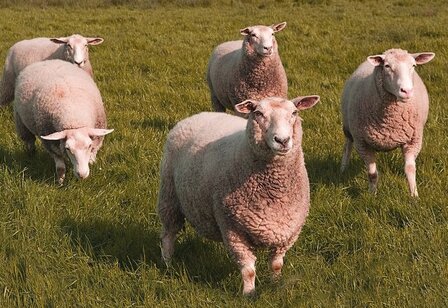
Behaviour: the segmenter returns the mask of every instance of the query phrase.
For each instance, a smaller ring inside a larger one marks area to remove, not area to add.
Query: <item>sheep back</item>
[[[294,157],[294,161],[284,165],[273,162],[267,165],[253,156],[246,135],[247,121],[235,116],[219,113],[202,113],[179,122],[169,133],[161,166],[161,194],[170,191],[175,195],[171,201],[177,200],[183,214],[199,234],[211,239],[222,241],[223,226],[231,224],[247,236],[249,241],[257,246],[270,247],[276,246],[289,247],[295,242],[307,215],[309,206],[309,184],[301,150]],[[159,199],[164,199],[168,196],[160,195]],[[300,138],[301,134],[297,133],[294,138]]]
[[[106,128],[106,117],[100,93],[94,81],[86,72],[70,63],[60,60],[49,60],[47,61],[37,62],[26,67],[17,78],[14,105],[14,112],[18,115],[25,126],[36,136],[48,135],[54,132],[83,127]],[[55,144],[55,141],[42,140],[45,145]],[[101,144],[103,137],[99,137],[96,144]]]

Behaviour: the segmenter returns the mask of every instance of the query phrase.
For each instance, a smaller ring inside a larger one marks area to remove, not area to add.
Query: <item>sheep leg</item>
[[[350,158],[353,147],[353,141],[348,138],[345,138],[344,152],[343,154],[340,171],[343,172],[345,171],[349,163]]]
[[[409,189],[412,197],[418,197],[418,193],[416,183],[416,164],[415,162],[417,154],[414,153],[413,149],[410,148],[406,146],[403,146],[402,150],[404,157],[405,163],[404,170],[407,178],[408,184]]]
[[[55,162],[57,178],[59,185],[62,185],[64,181],[65,177],[66,169],[65,163],[63,157],[60,157],[56,155],[53,155],[54,160]]]
[[[276,280],[280,278],[283,265],[284,264],[283,259],[285,255],[287,250],[285,249],[284,249],[275,248],[271,250],[270,257],[270,265],[273,273],[272,276],[274,280]]]
[[[185,218],[178,206],[173,206],[173,202],[168,202],[161,200],[158,205],[158,210],[160,218],[162,223],[161,242],[161,250],[162,258],[166,265],[169,266],[171,265],[171,260],[174,253],[175,242],[178,233],[183,227],[185,222]]]
[[[183,227],[185,222],[185,218],[180,209],[180,204],[175,192],[173,177],[168,174],[166,160],[164,160],[162,167],[161,178],[161,182],[158,203],[157,207],[159,216],[162,224],[161,241],[161,250],[162,258],[166,265],[170,266],[172,257],[174,252],[174,247],[177,234]]]
[[[223,233],[223,241],[228,250],[238,265],[242,276],[243,284],[243,295],[251,296],[255,294],[255,281],[256,273],[255,266],[256,258],[254,254],[250,248],[251,246],[249,242],[241,235],[230,227],[227,226],[228,229]]]
[[[7,57],[7,58],[4,69],[2,79],[0,82],[0,106],[4,106],[8,104],[13,101],[14,97],[15,83],[16,77],[10,63],[9,62],[9,57]]]
[[[89,164],[92,164],[96,162],[96,156],[98,151],[98,147],[96,147],[92,150],[89,160]]]
[[[15,123],[16,131],[19,136],[25,144],[25,145],[27,152],[32,154],[35,153],[36,148],[35,147],[35,142],[36,138],[32,132],[24,125],[20,117],[16,111],[14,111],[14,119]]]
[[[375,152],[367,149],[364,147],[358,145],[357,150],[359,154],[363,160],[366,166],[368,175],[369,185],[369,191],[375,194],[377,193],[378,174],[375,159]]]

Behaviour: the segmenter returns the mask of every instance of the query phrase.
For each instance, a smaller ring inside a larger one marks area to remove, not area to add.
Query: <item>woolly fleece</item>
[[[247,99],[253,99],[258,100],[268,97],[276,96],[286,98],[288,89],[287,78],[282,62],[278,53],[277,40],[273,36],[273,52],[271,56],[262,56],[255,51],[252,45],[251,40],[253,39],[251,35],[246,35],[243,40],[226,42],[216,47],[210,58],[207,71],[207,79],[211,94],[212,106],[215,111],[224,111],[228,109],[234,110],[235,105]],[[269,28],[264,26],[254,26],[246,29],[261,27]]]
[[[423,137],[423,131],[428,115],[429,100],[427,90],[420,76],[415,71],[413,74],[414,94],[412,98],[404,102],[388,91],[384,79],[384,69],[382,65],[374,66],[368,61],[364,61],[352,75],[345,85],[342,97],[343,130],[346,137],[346,147],[341,169],[345,169],[350,155],[352,142],[369,169],[369,177],[371,184],[371,190],[375,191],[377,178],[374,153],[378,151],[389,151],[401,147],[406,155],[415,160],[421,149]],[[406,51],[399,49],[391,49],[383,53],[387,60],[392,63],[412,57]]]
[[[36,38],[28,40],[23,40],[16,43],[9,49],[5,62],[4,70],[0,84],[0,106],[6,105],[13,101],[14,97],[14,88],[17,76],[24,68],[33,63],[45,60],[58,59],[69,61],[67,58],[66,45],[52,42],[50,38]],[[88,56],[83,68],[86,72],[93,76],[93,70]]]
[[[181,121],[169,132],[161,164],[161,180],[158,204],[158,211],[163,225],[162,242],[166,240],[171,244],[186,219],[200,235],[216,241],[223,241],[242,271],[244,280],[246,266],[255,263],[254,248],[266,247],[271,250],[272,266],[274,271],[280,271],[285,253],[295,242],[305,221],[310,204],[309,183],[301,145],[302,137],[301,119],[296,116],[292,125],[292,148],[289,153],[283,156],[273,154],[266,143],[266,135],[252,112],[248,120],[222,113],[202,113]],[[289,115],[296,109],[291,102],[281,98],[269,98],[260,102],[260,107],[266,111],[273,108],[286,109]],[[173,247],[166,249],[169,255],[163,258],[170,259]],[[252,291],[250,285],[246,290],[246,283],[244,293]]]
[[[49,60],[31,64],[23,70],[17,79],[14,106],[14,113],[17,132],[26,143],[34,142],[36,136],[44,136],[55,132],[83,127],[100,128],[106,128],[106,117],[100,93],[93,79],[84,71],[71,63],[60,60]],[[62,141],[41,140],[44,146],[50,153],[60,157],[64,157],[64,151],[60,145]],[[94,138],[92,152],[94,156],[101,146],[104,136]]]

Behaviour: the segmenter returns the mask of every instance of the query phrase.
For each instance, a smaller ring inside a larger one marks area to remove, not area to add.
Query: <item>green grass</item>
[[[0,110],[0,307],[120,307],[141,306],[294,307],[364,306],[381,307],[447,307],[448,271],[448,157],[448,110],[446,106],[448,34],[448,7],[444,1],[355,1],[347,0],[245,1],[80,1],[36,1],[31,4],[0,1],[1,32],[0,59],[4,59],[8,48],[16,41],[36,36],[59,36],[77,33],[102,36],[106,42],[90,49],[95,76],[107,109],[109,126],[116,130],[107,137],[87,181],[76,181],[69,168],[65,186],[55,185],[53,161],[40,145],[35,157],[28,156],[14,131],[11,106]],[[270,281],[266,251],[258,254],[257,300],[242,298],[240,274],[221,244],[199,238],[189,226],[180,236],[172,270],[166,270],[160,260],[158,233],[160,226],[155,207],[158,193],[158,176],[162,147],[168,130],[180,119],[211,108],[205,74],[208,58],[214,46],[226,40],[239,39],[239,29],[252,24],[271,24],[287,20],[288,27],[277,35],[281,56],[288,75],[290,96],[319,94],[322,102],[311,110],[304,112],[304,148],[311,185],[312,204],[308,220],[298,241],[287,254],[282,279],[276,283]],[[343,177],[338,172],[343,142],[339,101],[344,81],[366,57],[398,46],[413,52],[434,51],[437,57],[430,63],[418,68],[431,96],[430,116],[426,127],[423,149],[417,161],[417,176],[420,200],[409,198],[400,151],[379,154],[378,166],[380,174],[379,194],[374,197],[367,192],[367,178],[360,158],[354,153],[349,170]]]

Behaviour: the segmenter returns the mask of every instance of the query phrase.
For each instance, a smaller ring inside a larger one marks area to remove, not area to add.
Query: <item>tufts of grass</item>
[[[35,156],[28,156],[15,133],[11,105],[0,111],[0,307],[42,306],[48,307],[199,306],[259,307],[334,306],[447,306],[446,291],[448,284],[448,193],[447,126],[448,110],[443,99],[446,89],[446,68],[448,8],[443,1],[352,1],[348,0],[314,1],[267,0],[263,1],[209,0],[143,1],[100,0],[84,1],[54,0],[14,1],[2,0],[0,4],[2,27],[0,58],[4,59],[9,47],[18,40],[41,36],[61,36],[75,33],[103,36],[106,42],[90,49],[95,79],[101,91],[113,133],[108,135],[87,181],[76,181],[69,168],[65,186],[56,186],[53,161],[40,145]],[[266,251],[259,251],[257,267],[257,299],[242,299],[240,274],[221,244],[201,239],[188,225],[179,238],[172,268],[166,269],[160,260],[159,237],[160,224],[155,210],[159,181],[159,163],[166,135],[177,121],[193,114],[211,109],[205,75],[208,58],[213,48],[223,41],[240,39],[239,29],[254,24],[271,24],[287,20],[289,26],[277,36],[280,53],[288,76],[290,97],[319,94],[322,101],[312,110],[303,112],[304,139],[303,144],[311,186],[311,211],[299,240],[286,256],[283,277],[278,283],[270,280]],[[380,154],[377,159],[380,176],[379,193],[374,197],[367,192],[367,179],[362,162],[354,152],[347,174],[338,173],[344,137],[341,130],[340,97],[344,82],[366,57],[397,46],[410,51],[434,51],[437,58],[418,69],[429,90],[431,103],[423,148],[417,162],[418,200],[409,198],[400,151]]]

